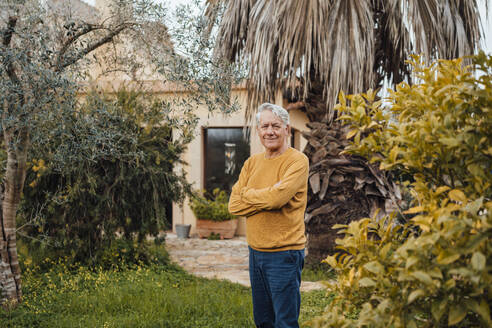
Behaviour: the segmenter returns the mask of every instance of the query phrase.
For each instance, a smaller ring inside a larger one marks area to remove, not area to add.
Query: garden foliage
[[[182,163],[180,156],[191,139],[195,119],[191,113],[187,116],[180,112],[179,119],[174,116],[169,104],[135,92],[121,91],[111,98],[97,93],[90,94],[80,105],[79,109],[70,113],[62,120],[54,120],[47,126],[46,134],[41,134],[35,139],[27,176],[20,216],[20,234],[29,237],[32,250],[43,248],[81,262],[100,263],[106,257],[105,250],[113,249],[117,238],[125,239],[130,245],[135,241],[141,244],[149,234],[155,236],[169,225],[170,219],[165,209],[173,202],[180,202],[189,190],[189,185],[184,176],[174,169],[175,165]],[[122,245],[130,254],[129,244],[118,241]]]
[[[223,190],[217,188],[213,190],[212,195],[207,196],[195,193],[193,197],[190,205],[193,212],[198,219],[208,220],[220,222],[234,219],[237,217],[229,213],[228,209],[229,195]]]
[[[381,219],[367,218],[336,228],[342,228],[343,238],[336,241],[342,253],[329,257],[324,260],[338,272],[338,282],[332,286],[336,296],[323,315],[314,322],[314,327],[491,327],[492,274],[492,57],[482,53],[472,58],[473,67],[465,67],[463,59],[436,62],[427,67],[416,56],[411,63],[419,82],[414,85],[402,83],[388,97],[389,107],[385,107],[372,91],[362,95],[340,96],[340,103],[337,107],[341,114],[340,119],[353,127],[349,137],[353,138],[345,152],[366,156],[371,162],[378,162],[382,170],[394,170],[407,179],[403,183],[413,196],[411,207],[403,213],[409,218],[405,225],[396,224],[392,215]]]

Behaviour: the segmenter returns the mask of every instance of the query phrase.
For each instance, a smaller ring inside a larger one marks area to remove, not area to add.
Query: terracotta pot
[[[208,238],[212,232],[215,234],[219,234],[221,239],[229,239],[234,237],[237,227],[237,219],[230,220],[217,222],[217,221],[206,220],[202,219],[197,219],[197,223],[196,228],[198,234],[200,238]]]

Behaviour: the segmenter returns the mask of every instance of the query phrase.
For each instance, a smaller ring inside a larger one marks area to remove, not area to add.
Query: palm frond
[[[219,2],[225,4],[226,8],[219,29],[216,44],[216,55],[231,61],[249,61],[249,68],[247,117],[251,117],[253,110],[260,102],[272,101],[278,89],[296,90],[301,88],[300,99],[306,102],[313,92],[321,93],[325,104],[324,112],[330,121],[334,116],[333,109],[340,89],[350,94],[381,86],[383,77],[387,77],[398,83],[409,74],[405,61],[411,53],[422,54],[426,59],[449,58],[471,54],[476,50],[480,36],[480,27],[477,0],[257,0],[209,0],[210,4]]]

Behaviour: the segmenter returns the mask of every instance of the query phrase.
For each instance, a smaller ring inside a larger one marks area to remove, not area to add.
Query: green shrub
[[[192,197],[191,204],[191,208],[196,217],[200,219],[215,221],[224,221],[231,220],[237,217],[229,213],[228,209],[228,205],[229,197],[225,191],[215,188],[212,195],[209,200],[205,195],[196,193]]]
[[[170,108],[164,103],[135,92],[120,91],[112,98],[95,93],[89,94],[79,108],[63,120],[63,126],[58,126],[54,120],[46,135],[34,140],[33,157],[30,162],[20,217],[20,232],[32,249],[46,249],[45,254],[56,256],[68,256],[77,261],[91,264],[109,261],[105,249],[115,249],[118,237],[125,240],[131,245],[127,250],[135,249],[135,260],[142,260],[148,257],[133,247],[133,241],[140,245],[149,234],[155,236],[168,226],[166,208],[174,201],[180,202],[190,190],[185,177],[173,170],[175,164],[181,163],[180,156],[191,139],[191,123],[175,119]],[[180,137],[173,140],[171,136],[173,131]]]
[[[337,240],[338,247],[345,253],[328,257],[325,261],[338,272],[338,282],[331,287],[337,295],[324,314],[312,323],[316,327],[492,327],[490,309],[492,302],[492,146],[492,57],[481,54],[471,59],[479,74],[463,66],[463,60],[439,61],[426,68],[416,57],[411,63],[421,82],[415,85],[401,84],[388,96],[389,108],[383,108],[381,101],[375,101],[374,92],[346,97],[341,95],[338,109],[343,114],[340,119],[351,125],[353,141],[346,151],[365,156],[373,162],[379,162],[381,169],[400,172],[410,178],[404,183],[413,195],[413,206],[402,214],[413,215],[404,226],[396,224],[392,216],[379,220],[368,218],[342,226],[343,239]]]

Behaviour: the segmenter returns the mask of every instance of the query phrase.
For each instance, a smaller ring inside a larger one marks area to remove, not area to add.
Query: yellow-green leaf
[[[450,187],[446,186],[440,186],[442,187],[438,187],[435,192],[436,195],[438,195],[450,189]]]
[[[383,271],[383,267],[380,263],[376,261],[371,261],[373,262],[366,263],[364,266],[365,269],[375,274],[381,274]]]
[[[376,282],[369,278],[365,277],[359,280],[359,286],[362,287],[371,287],[376,286]]]
[[[432,279],[430,275],[425,272],[421,271],[416,271],[411,273],[412,276],[422,282],[426,284],[432,284]]]
[[[416,299],[425,295],[425,291],[421,289],[417,289],[417,290],[411,292],[408,298],[407,304],[411,304]]]
[[[379,253],[381,258],[385,258],[386,257],[388,253],[391,248],[392,245],[389,243],[385,244],[380,250]]]
[[[392,148],[389,154],[389,159],[392,161],[390,162],[395,162],[399,153],[400,150],[398,146],[396,146]]]
[[[454,304],[450,307],[448,315],[448,326],[451,326],[456,324],[462,321],[465,317],[467,312],[466,307],[465,307],[460,304]]]
[[[347,134],[346,139],[349,139],[353,137],[358,131],[357,129],[354,129],[350,131]]]
[[[405,214],[413,214],[418,213],[423,211],[425,209],[421,206],[415,206],[417,207],[413,207],[403,212]]]
[[[329,256],[322,261],[322,262],[326,263],[332,267],[332,268],[336,268],[338,266],[337,259],[336,261],[335,256]]]
[[[345,95],[343,91],[340,91],[338,96],[339,100],[339,102],[344,108],[346,105],[346,100]]]
[[[475,252],[472,257],[471,259],[471,263],[473,268],[478,271],[480,271],[484,270],[486,263],[486,257],[480,252]]]
[[[444,138],[439,138],[439,141],[445,145],[451,147],[455,147],[459,146],[460,143],[458,139],[454,138],[446,138],[442,137]]]
[[[414,256],[409,256],[411,257],[407,258],[405,268],[408,269],[419,261],[419,259],[418,258]]]
[[[458,201],[463,203],[466,202],[467,199],[465,195],[461,190],[457,189],[454,189],[450,191],[448,195],[451,200]]]
[[[348,121],[352,119],[352,116],[348,115],[342,115],[338,117],[337,120],[348,120]]]

